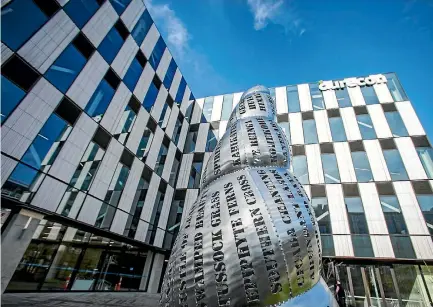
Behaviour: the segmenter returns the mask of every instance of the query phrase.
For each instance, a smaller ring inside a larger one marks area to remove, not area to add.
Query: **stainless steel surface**
[[[189,211],[177,238],[167,267],[161,294],[160,306],[336,306],[333,297],[320,277],[321,259],[321,247],[319,229],[306,193],[296,178],[288,169],[290,162],[289,146],[284,134],[275,122],[275,106],[268,90],[258,85],[245,93],[231,115],[229,128],[219,142],[205,169],[199,196]]]

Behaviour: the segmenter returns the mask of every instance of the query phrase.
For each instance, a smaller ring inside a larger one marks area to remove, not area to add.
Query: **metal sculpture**
[[[337,306],[332,294],[320,276],[321,260],[321,246],[319,229],[309,200],[301,184],[289,170],[290,162],[290,148],[284,133],[276,123],[275,105],[268,89],[262,86],[256,86],[244,93],[231,115],[226,131],[211,156],[203,173],[200,194],[185,216],[168,262],[161,293],[160,306],[322,306]]]

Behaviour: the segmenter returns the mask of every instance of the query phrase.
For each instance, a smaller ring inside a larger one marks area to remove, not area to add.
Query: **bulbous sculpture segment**
[[[227,125],[231,124],[242,118],[255,117],[261,117],[266,118],[275,122],[276,120],[276,111],[275,104],[271,96],[267,93],[255,91],[244,95],[237,105],[233,110]]]

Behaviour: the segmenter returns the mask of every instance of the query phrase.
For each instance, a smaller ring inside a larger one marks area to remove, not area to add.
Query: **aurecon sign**
[[[339,81],[320,81],[319,89],[323,91],[329,90],[332,89],[341,89],[345,87],[345,86],[350,87],[363,86],[368,85],[370,86],[375,84],[386,83],[387,81],[386,77],[381,74],[377,74],[379,75],[371,75],[367,77],[357,78],[347,78],[343,80]]]

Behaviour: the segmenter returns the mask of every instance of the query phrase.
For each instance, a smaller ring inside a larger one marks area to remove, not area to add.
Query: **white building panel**
[[[347,87],[348,93],[351,100],[353,106],[357,106],[366,105],[364,98],[362,94],[361,88],[358,86],[354,86],[356,87]]]
[[[325,110],[321,110],[317,111],[314,111],[314,116],[316,124],[317,131],[319,143],[333,142],[332,141],[332,137],[328,119],[327,111]]]
[[[148,121],[149,117],[149,115],[147,111],[142,107],[140,107],[140,110],[135,121],[127,142],[126,147],[132,151],[134,153],[136,153],[142,137]]]
[[[211,121],[214,122],[218,121],[221,119],[221,115],[223,103],[223,95],[218,95],[220,96],[215,96],[214,99],[212,108]]]
[[[383,83],[378,83],[380,84],[374,84],[373,87],[375,91],[377,96],[380,103],[389,103],[394,101],[392,96],[388,88],[387,84]]]
[[[173,103],[173,107],[166,127],[165,132],[170,139],[172,139],[173,133],[174,128],[179,114],[179,109],[177,105]]]
[[[74,23],[64,11],[60,9],[50,20],[19,49],[18,54],[24,58],[28,62],[42,74],[44,74],[73,39],[78,34],[79,30]]]
[[[172,59],[172,57],[167,47],[164,52],[160,62],[156,70],[157,75],[158,75],[162,82],[164,80],[166,73]]]
[[[160,37],[160,34],[157,29],[155,24],[152,24],[140,48],[146,57],[146,58],[150,58],[150,57],[157,42]]]
[[[169,146],[165,164],[164,167],[161,177],[168,182],[170,177],[171,170],[173,165],[173,163],[175,156],[176,150],[176,146],[172,143],[170,141],[170,146]]]
[[[220,121],[219,124],[219,139],[221,139],[225,133],[227,128],[227,125],[228,121]]]
[[[138,47],[135,41],[131,35],[129,35],[116,56],[111,65],[114,71],[118,74],[120,78],[124,78],[128,69],[129,69],[131,63],[136,55],[139,48]]]
[[[183,151],[184,146],[187,135],[189,129],[189,125],[186,120],[187,119],[184,119],[181,130],[181,133],[180,133],[178,142],[177,146],[179,149],[179,150]]]
[[[357,182],[356,174],[354,168],[350,150],[348,142],[337,142],[333,144],[335,153],[340,174],[341,182]]]
[[[2,187],[5,182],[6,182],[10,175],[11,174],[18,163],[17,161],[10,158],[6,156],[2,155],[1,156],[1,157],[1,182]]]
[[[199,98],[201,99],[197,99],[194,106],[192,117],[190,123],[193,124],[199,123],[201,122],[202,110],[203,110],[204,98]]]
[[[363,141],[365,149],[371,168],[373,175],[374,181],[390,181],[391,179],[386,163],[381,147],[378,140],[365,140]]]
[[[374,127],[374,129],[376,132],[377,138],[389,138],[393,137],[393,136],[387,121],[381,105],[368,105],[367,108]]]
[[[401,116],[409,135],[414,136],[420,135],[424,135],[426,134],[417,116],[413,107],[409,101],[399,101],[401,102],[396,102],[395,105],[399,112]]]
[[[378,193],[376,187],[375,183],[359,183],[358,185],[364,209],[369,231],[370,234],[388,234],[388,230],[381,206]]]
[[[239,93],[235,93],[234,92],[233,97],[232,109],[234,109],[237,105],[238,104],[243,93],[244,92],[237,92]]]
[[[160,216],[157,227],[162,229],[166,229],[169,215],[172,202],[173,198],[174,190],[170,185],[168,185],[165,193],[163,205],[161,211]]]
[[[309,111],[313,110],[312,103],[309,86],[308,84],[301,84],[296,87],[298,87],[298,91],[300,106],[301,112]]]
[[[97,48],[106,36],[113,26],[118,19],[118,15],[109,1],[106,1],[92,17],[83,28],[83,32],[94,46]]]
[[[309,199],[311,200],[311,186],[309,185],[303,185],[303,187]]]
[[[284,87],[277,87],[275,88],[275,92],[276,106],[277,114],[288,114],[287,91],[285,85]]]
[[[350,230],[347,216],[347,212],[343,194],[342,186],[339,184],[326,184],[326,192],[328,200],[331,224],[333,233],[338,234],[350,234]]]
[[[110,231],[118,234],[123,235],[128,218],[128,214],[125,212],[118,210],[116,210],[116,212],[110,227]]]
[[[343,123],[348,141],[358,140],[362,139],[361,135],[357,121],[355,114],[354,109],[349,107],[350,108],[342,108],[340,109],[340,113]]]
[[[162,273],[162,270],[164,262],[164,256],[165,255],[156,253],[154,259],[152,266],[152,270],[149,279],[148,288],[148,292],[151,293],[157,293]]]
[[[96,221],[97,217],[97,216],[102,205],[102,201],[93,197],[89,196],[87,196],[85,200],[81,210],[78,216],[77,220],[92,225],[94,225]]]
[[[305,151],[307,159],[309,178],[310,184],[315,184],[324,183],[324,178],[322,164],[319,144],[308,144],[310,145],[305,145]]]
[[[123,82],[120,82],[119,86],[116,91],[101,121],[101,126],[114,135],[115,130],[123,115],[126,107],[132,95],[128,88],[124,84]]]
[[[145,242],[147,232],[149,225],[148,223],[141,220],[140,220],[138,224],[134,239],[143,242]]]
[[[423,166],[420,160],[413,143],[411,137],[403,137],[399,138],[394,138],[397,147],[399,151],[405,167],[410,180],[428,179]]]
[[[430,236],[411,236],[411,239],[416,256],[417,259],[426,259],[430,260],[433,259],[433,244],[432,240]]]
[[[353,247],[351,237],[350,235],[333,235],[335,254],[336,256],[347,257],[353,257],[354,255]]]
[[[47,176],[45,178],[31,202],[31,205],[53,212],[55,211],[63,196],[66,190],[67,185],[53,178]]]
[[[41,78],[4,123],[1,130],[1,151],[18,159],[22,157],[39,132],[62,98],[64,96],[56,88],[43,78]]]
[[[159,91],[153,107],[151,111],[151,116],[157,121],[158,121],[161,115],[163,108],[166,103],[168,95],[168,91],[164,88],[162,85]]]
[[[162,141],[164,137],[164,131],[158,126],[157,126],[153,140],[147,157],[146,159],[146,163],[153,171],[155,167],[155,166],[158,156],[162,143]]]
[[[144,99],[146,95],[155,73],[151,65],[150,64],[146,64],[138,81],[136,85],[134,90],[134,94],[138,100],[142,103],[144,102]]]
[[[118,205],[118,208],[124,211],[129,212],[131,208],[137,189],[138,184],[144,169],[144,165],[142,161],[135,156],[126,182],[124,188],[121,198]]]
[[[180,68],[177,68],[171,85],[170,87],[169,94],[172,96],[173,100],[177,97],[176,96],[180,83],[181,79],[182,79],[182,75],[179,69]]]
[[[188,85],[186,85],[184,95],[182,99],[182,100],[180,108],[181,112],[185,115],[187,109],[192,102],[192,100],[190,100],[191,92],[191,91]]]
[[[391,242],[390,237],[385,235],[371,235],[370,237],[373,250],[374,254],[374,257],[381,258],[393,258],[395,257],[393,249]]]
[[[130,33],[139,19],[142,15],[145,9],[144,2],[145,1],[139,0],[133,0],[128,6],[121,16],[121,18]]]
[[[1,45],[1,61],[3,64],[7,60],[13,55],[13,51],[11,50],[2,42]]]
[[[420,208],[415,194],[409,181],[395,181],[393,183],[394,187],[403,215],[405,219],[409,234],[412,235],[430,235],[424,219],[423,214]]]
[[[326,109],[330,109],[339,108],[339,107],[335,92],[334,90],[329,90],[325,91],[322,91],[323,96],[325,104]]]
[[[149,222],[152,214],[153,209],[155,204],[155,200],[158,192],[160,181],[160,177],[153,175],[149,184],[149,187],[141,214],[140,218],[145,221]]]
[[[195,152],[205,152],[206,145],[207,141],[207,137],[209,129],[210,124],[208,123],[202,123],[204,124],[200,124],[198,132],[196,144],[195,148]]]
[[[183,212],[181,222],[181,226],[180,226],[181,228],[189,215],[189,212],[191,207],[197,198],[198,194],[198,189],[188,189],[186,192],[186,194]]]
[[[104,76],[108,69],[108,65],[99,53],[96,50],[94,53],[66,93],[78,106],[84,109],[100,82]]]
[[[189,176],[190,176],[191,171],[191,167],[193,159],[194,154],[184,154],[182,160],[179,171],[177,183],[177,189],[184,189],[188,187]]]
[[[289,113],[289,117],[290,131],[292,131],[291,136],[291,140],[290,144],[294,145],[303,144],[304,144],[304,138],[302,122],[302,114],[300,113]]]

